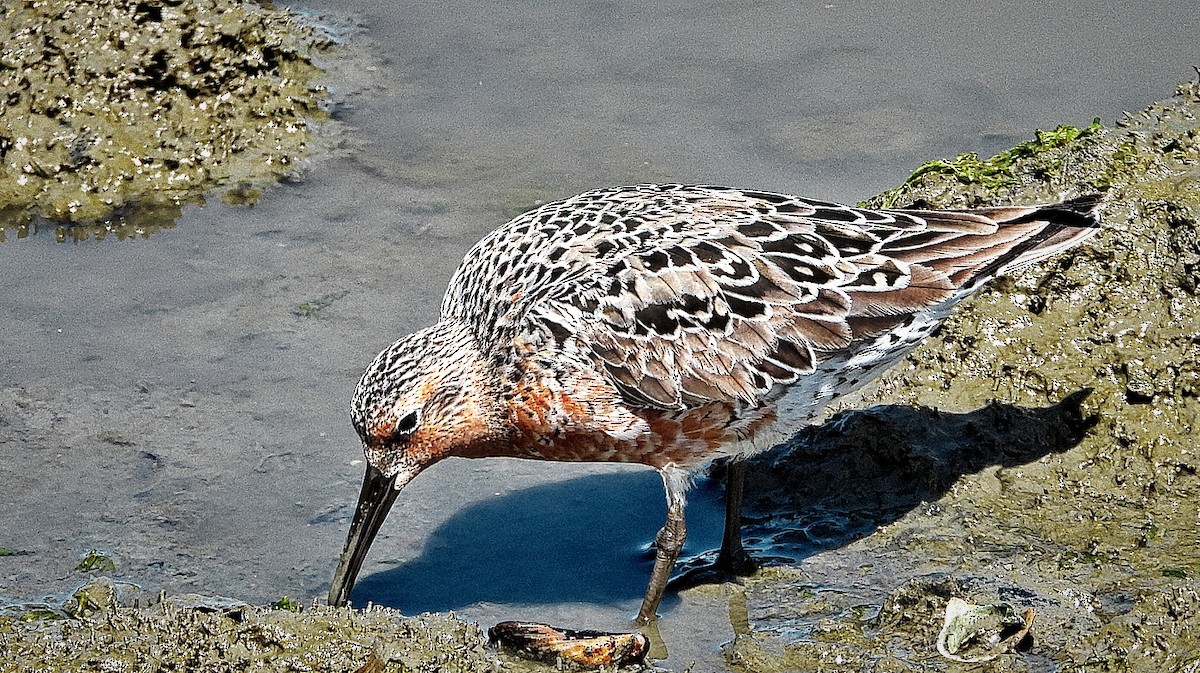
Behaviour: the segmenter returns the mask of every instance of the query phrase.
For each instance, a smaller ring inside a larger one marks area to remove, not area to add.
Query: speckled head
[[[351,420],[363,443],[366,460],[387,478],[397,478],[396,488],[400,488],[419,471],[450,455],[472,455],[480,443],[490,443],[503,434],[506,418],[495,394],[491,370],[466,327],[456,322],[444,321],[400,339],[379,354],[363,374],[352,401]]]
[[[345,604],[362,563],[399,490],[424,469],[450,455],[470,456],[485,452],[484,448],[504,439],[507,419],[493,386],[493,375],[468,328],[458,322],[444,321],[400,339],[378,355],[365,372],[358,385],[352,402],[351,420],[362,441],[368,464],[358,504],[329,596],[330,605]]]

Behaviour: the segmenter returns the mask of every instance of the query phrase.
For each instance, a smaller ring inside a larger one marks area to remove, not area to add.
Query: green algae
[[[293,174],[312,143],[311,125],[326,118],[324,89],[314,83],[321,73],[311,54],[331,43],[290,12],[232,0],[188,0],[163,4],[128,0],[3,1],[0,5],[0,116],[0,242],[9,228],[22,238],[50,224],[59,240],[140,236],[173,224],[185,203],[203,203],[203,194],[222,185],[237,185],[226,201],[251,204],[260,192],[248,185],[268,183]]]
[[[75,567],[76,572],[90,572],[94,571],[107,572],[112,572],[116,570],[114,561],[106,555],[96,549],[92,549],[84,555],[80,561]]]
[[[267,606],[268,608],[278,610],[284,610],[294,612],[299,612],[302,607],[299,603],[287,596],[284,596],[279,600],[272,603]]]
[[[888,208],[903,205],[902,199],[910,194],[910,187],[921,184],[927,176],[937,176],[951,178],[964,185],[980,185],[990,190],[998,191],[1014,182],[1018,168],[1028,166],[1027,160],[1041,156],[1049,151],[1064,147],[1080,139],[1096,134],[1102,129],[1101,120],[1097,117],[1089,126],[1082,128],[1062,124],[1052,131],[1036,130],[1034,139],[1024,142],[991,157],[982,159],[975,153],[964,153],[951,160],[940,159],[930,161],[918,167],[900,188],[888,191],[866,203],[874,207]],[[1047,174],[1056,167],[1054,162],[1049,162],[1040,169]]]
[[[1194,440],[1200,418],[1200,83],[1188,83],[1171,98],[1107,127],[1065,129],[999,161],[1002,171],[960,162],[952,168],[919,171],[905,185],[866,203],[873,206],[915,203],[930,207],[970,207],[988,203],[1035,203],[1105,188],[1102,232],[1085,246],[996,283],[965,306],[904,362],[863,392],[860,401],[894,404],[868,412],[843,412],[805,444],[752,461],[748,493],[764,488],[754,517],[776,515],[798,485],[832,479],[821,466],[838,459],[838,491],[863,492],[859,509],[879,511],[896,504],[896,493],[875,488],[872,478],[912,483],[900,512],[872,519],[835,551],[767,572],[747,582],[747,624],[726,648],[726,660],[737,670],[954,671],[964,666],[939,657],[933,644],[949,598],[1036,608],[1033,651],[1001,655],[982,671],[1160,671],[1200,669],[1200,558],[1196,554],[1195,522],[1200,521],[1200,450]],[[1086,432],[1066,443],[1040,436],[1034,420],[1043,408],[1076,393]],[[828,495],[803,504],[833,517],[853,515],[855,507]],[[949,464],[970,448],[997,454],[992,466]],[[990,421],[981,414],[994,399],[1028,414]],[[1004,453],[1023,444],[1027,456],[1009,462]],[[876,618],[861,620],[863,602],[876,606]],[[799,464],[793,473],[768,475],[791,463]],[[930,407],[966,413],[966,427],[959,417]]]

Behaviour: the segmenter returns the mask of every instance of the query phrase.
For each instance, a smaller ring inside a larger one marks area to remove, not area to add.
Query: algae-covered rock
[[[1200,276],[1200,83],[1181,85],[1176,96],[1109,126],[1061,127],[989,160],[970,155],[925,165],[903,186],[865,204],[875,206],[971,207],[986,204],[1049,202],[1104,189],[1103,231],[1086,245],[994,284],[957,312],[934,337],[847,406],[886,402],[870,411],[845,411],[782,449],[751,461],[748,500],[751,536],[776,553],[790,549],[800,563],[771,569],[746,584],[746,622],[725,654],[739,670],[961,671],[963,665],[937,655],[937,634],[950,599],[1036,610],[1031,652],[1006,652],[985,665],[991,671],[1194,671],[1200,664],[1196,523],[1200,517]]]
[[[243,185],[235,196],[244,201],[252,183],[269,182],[291,174],[307,151],[311,123],[324,118],[325,91],[313,81],[320,73],[310,55],[330,43],[288,11],[235,0],[183,0],[176,2],[139,2],[132,0],[1,1],[0,6],[0,165],[0,242],[10,227],[23,237],[47,219],[55,225],[59,238],[143,235],[173,222],[182,205],[221,185]]]

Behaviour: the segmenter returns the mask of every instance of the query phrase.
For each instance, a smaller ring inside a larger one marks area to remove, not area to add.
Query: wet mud
[[[332,38],[291,12],[234,0],[154,3],[125,0],[4,1],[0,11],[0,154],[0,243],[8,236],[23,237],[44,229],[63,239],[143,236],[173,224],[186,203],[199,204],[213,188],[224,187],[223,201],[251,205],[266,184],[295,175],[314,141],[312,128],[327,118],[328,94],[317,81],[322,72],[313,61],[314,54],[333,48]]]

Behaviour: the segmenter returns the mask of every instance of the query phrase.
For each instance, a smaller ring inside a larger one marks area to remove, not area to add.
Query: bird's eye
[[[402,435],[406,436],[411,434],[416,429],[418,422],[418,412],[412,411],[399,419],[394,428],[395,435]]]

